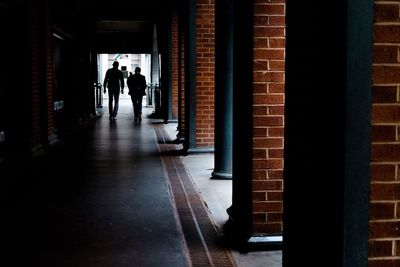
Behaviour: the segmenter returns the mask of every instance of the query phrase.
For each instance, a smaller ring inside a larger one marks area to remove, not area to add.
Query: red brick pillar
[[[284,112],[285,34],[285,0],[274,1],[264,0],[254,1],[254,55],[253,78],[253,232],[257,233],[274,234],[282,232],[282,221],[283,205],[282,201],[283,189],[283,166],[284,124]]]
[[[178,118],[178,108],[179,94],[178,90],[179,82],[179,75],[178,70],[179,66],[178,62],[179,58],[178,54],[179,52],[179,44],[178,23],[179,23],[177,11],[175,9],[174,12],[172,16],[172,23],[171,27],[172,31],[172,54],[171,52],[172,58],[171,57],[172,65],[172,116],[173,120]]]
[[[32,43],[31,48],[31,60],[32,82],[32,137],[31,144],[34,151],[42,145],[46,145],[54,136],[53,117],[53,101],[52,97],[53,87],[53,43],[51,14],[48,2],[38,2],[36,1],[31,3],[31,39]]]
[[[31,93],[32,109],[31,113],[32,119],[32,134],[31,143],[32,147],[40,146],[40,98],[39,94],[40,88],[40,57],[39,30],[39,26],[38,1],[31,1],[31,17],[30,21],[31,57]]]
[[[214,49],[215,35],[215,7],[214,0],[197,0],[196,3],[196,82],[196,143],[197,147],[214,147],[214,57],[215,53]]]
[[[374,9],[374,56],[373,67],[372,108],[371,181],[369,238],[369,266],[400,266],[400,243],[399,239],[400,233],[400,205],[400,174],[399,170],[400,154],[400,141],[399,137],[400,121],[400,55],[399,51],[400,39],[400,30],[399,19],[400,3],[392,1],[376,1]]]
[[[45,101],[42,105],[46,106],[43,116],[46,116],[45,120],[47,123],[46,136],[45,142],[50,141],[55,138],[54,130],[53,115],[53,82],[54,78],[53,67],[53,32],[52,23],[51,12],[48,1],[45,1],[46,4],[44,18],[44,46],[45,51],[44,54],[45,60],[44,64],[45,68],[45,88],[42,89],[45,90],[43,99],[45,99]]]
[[[183,26],[184,18],[181,16],[179,16],[178,27],[178,137],[179,139],[184,137],[185,127],[185,48],[184,24]]]

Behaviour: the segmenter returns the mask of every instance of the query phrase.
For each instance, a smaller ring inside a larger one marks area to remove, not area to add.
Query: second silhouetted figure
[[[141,121],[142,109],[142,104],[143,96],[146,95],[145,90],[147,86],[146,80],[144,76],[140,74],[141,70],[141,68],[136,66],[135,70],[135,74],[130,73],[130,75],[127,80],[127,84],[129,89],[129,93],[128,93],[131,97],[133,105],[135,121],[137,120]]]

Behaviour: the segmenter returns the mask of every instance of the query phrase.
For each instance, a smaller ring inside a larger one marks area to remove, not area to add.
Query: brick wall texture
[[[32,107],[31,113],[32,119],[32,123],[31,144],[33,147],[40,144],[40,99],[39,95],[40,81],[40,70],[39,35],[39,18],[38,9],[36,1],[33,1],[31,4],[30,32],[31,46],[31,89],[32,95],[31,99]]]
[[[31,112],[32,120],[31,145],[34,148],[42,145],[43,140],[41,140],[41,135],[49,137],[54,134],[53,117],[53,101],[52,97],[53,87],[53,43],[52,26],[50,11],[47,4],[43,4],[44,10],[41,10],[37,1],[33,1],[31,5],[30,33],[31,45],[31,54],[30,58],[31,62],[31,98],[32,108]],[[41,123],[43,120],[48,122],[45,130]],[[44,114],[43,110],[47,110]]]
[[[172,65],[172,115],[173,119],[177,119],[178,117],[178,88],[179,84],[178,67],[179,67],[178,62],[178,50],[179,46],[178,39],[178,15],[176,9],[172,16],[172,23],[171,27],[172,31]]]
[[[253,199],[253,232],[258,233],[281,233],[282,229],[283,196],[283,178],[284,114],[284,87],[285,43],[285,0],[254,0],[254,44],[253,83]]]
[[[45,31],[44,35],[45,43],[45,84],[44,88],[46,97],[46,103],[41,103],[47,107],[47,114],[43,114],[43,116],[47,116],[47,137],[50,138],[54,133],[53,110],[53,85],[54,75],[53,68],[54,70],[53,63],[53,33],[51,12],[48,8],[45,11]]]
[[[369,267],[384,266],[400,266],[400,174],[399,170],[400,156],[400,142],[399,138],[400,120],[400,38],[400,20],[399,16],[400,6],[400,0],[390,1],[374,0],[374,39],[373,62],[372,108],[371,181],[371,188],[369,234]]]
[[[196,3],[196,145],[199,147],[213,147],[214,143],[214,80],[215,30],[215,0],[197,0]]]
[[[180,74],[179,79],[178,89],[180,92],[180,111],[178,115],[179,119],[179,124],[178,126],[180,129],[181,136],[184,136],[185,126],[185,38],[183,28],[180,32],[178,42],[180,42],[180,47],[179,51],[180,55],[180,61],[178,66],[178,70]]]

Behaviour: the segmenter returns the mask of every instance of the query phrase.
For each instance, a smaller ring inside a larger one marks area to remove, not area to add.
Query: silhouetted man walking
[[[129,89],[129,93],[128,93],[131,97],[134,109],[134,113],[135,121],[137,120],[141,121],[142,107],[142,100],[144,95],[146,95],[145,90],[147,86],[146,80],[144,76],[140,74],[141,70],[141,68],[136,66],[135,70],[135,74],[133,76],[132,73],[131,73],[127,80],[127,84]]]
[[[106,88],[108,88],[109,104],[109,110],[110,120],[115,120],[118,112],[119,102],[119,98],[120,90],[121,88],[121,94],[123,94],[124,84],[124,80],[122,72],[118,68],[119,64],[118,60],[113,62],[113,67],[107,70],[104,81],[103,85],[104,87],[104,93],[106,93]],[[113,103],[114,101],[114,105],[113,107]]]

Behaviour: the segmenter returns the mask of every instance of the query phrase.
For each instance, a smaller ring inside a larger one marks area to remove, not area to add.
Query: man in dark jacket
[[[127,84],[129,89],[129,93],[128,93],[131,97],[133,105],[135,121],[137,120],[141,121],[142,108],[142,104],[143,96],[146,95],[145,90],[147,86],[146,80],[144,76],[140,74],[141,70],[141,68],[136,66],[135,70],[135,74],[130,73],[130,75],[127,80]]]
[[[123,94],[124,84],[124,80],[123,76],[122,71],[118,69],[119,64],[118,60],[113,62],[113,67],[107,70],[104,81],[103,85],[104,87],[104,93],[106,93],[106,88],[108,88],[109,104],[109,110],[110,120],[115,120],[118,112],[119,102],[119,97],[120,91],[121,89],[121,94]],[[113,100],[114,102],[114,107],[113,104]]]

